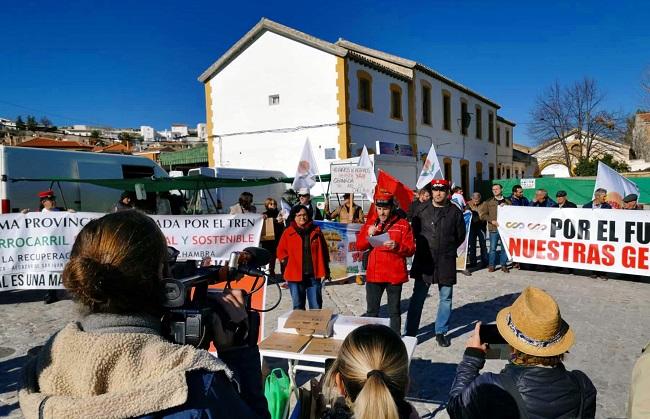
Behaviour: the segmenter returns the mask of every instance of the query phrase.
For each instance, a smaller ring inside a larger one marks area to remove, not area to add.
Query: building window
[[[448,131],[452,131],[451,124],[451,96],[449,92],[443,90],[442,95],[443,121],[443,129]]]
[[[362,70],[357,71],[358,87],[358,100],[357,109],[371,112],[373,111],[372,100],[372,79],[371,75],[367,72]]]
[[[507,168],[506,171],[506,179],[510,179],[511,172],[510,168]]]
[[[493,143],[494,141],[494,113],[490,111],[488,114],[488,141]]]
[[[431,86],[427,83],[423,81],[422,84],[422,123],[428,125],[432,125],[431,119]]]
[[[276,95],[269,95],[268,99],[269,101],[269,106],[278,105],[280,104],[280,97],[277,93]]]
[[[477,139],[482,139],[482,110],[480,106],[476,106],[475,111],[475,117],[476,131],[475,135]]]
[[[495,174],[494,167],[491,163],[489,166],[489,179],[490,181],[494,180],[495,177],[494,176]]]
[[[460,111],[461,119],[461,133],[463,136],[467,136],[469,123],[467,123],[466,118],[469,118],[470,116],[468,113],[468,107],[466,102],[461,100],[461,113]]]
[[[449,158],[444,158],[443,161],[444,174],[444,178],[449,182],[452,182],[452,160]]]
[[[470,191],[469,178],[469,161],[465,160],[461,160],[460,162],[461,184],[460,186],[464,189],[463,190],[465,196],[469,196]]]
[[[497,145],[500,145],[501,143],[501,131],[500,127],[497,127],[496,136],[496,141]]]
[[[391,108],[390,113],[390,118],[402,121],[402,91],[401,87],[396,84],[391,84],[390,87]]]
[[[336,149],[334,148],[325,148],[324,151],[325,159],[336,159]]]
[[[505,146],[508,147],[510,146],[510,130],[506,129],[505,132]]]

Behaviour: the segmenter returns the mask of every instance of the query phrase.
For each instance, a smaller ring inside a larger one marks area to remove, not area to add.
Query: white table
[[[261,362],[265,358],[271,358],[286,359],[288,362],[288,374],[293,392],[298,398],[298,387],[295,381],[296,372],[300,370],[319,373],[324,373],[326,360],[332,358],[332,356],[304,354],[306,347],[299,352],[290,352],[275,350],[270,350],[260,349]],[[409,362],[413,354],[417,343],[417,338],[406,336],[401,338],[405,345]],[[388,324],[389,319],[377,318],[373,318],[373,323],[380,324]],[[301,365],[300,362],[306,362],[320,364],[316,366],[310,365]],[[332,339],[343,340],[345,336],[337,336],[335,333]],[[340,318],[344,319],[353,317],[355,316],[338,316],[337,320]],[[279,319],[279,329],[282,329],[283,321]],[[364,320],[368,320],[372,318],[364,318]],[[281,331],[286,331],[286,328]]]

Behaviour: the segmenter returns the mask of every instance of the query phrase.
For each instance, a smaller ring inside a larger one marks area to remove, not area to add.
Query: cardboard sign
[[[331,323],[333,314],[332,309],[323,309],[319,310],[294,310],[289,316],[283,328],[289,328],[296,329],[297,333],[301,335],[313,335],[330,336],[332,331]]]
[[[343,341],[338,339],[324,338],[312,338],[308,345],[303,353],[311,355],[320,355],[335,358],[338,354],[342,345]]]
[[[275,240],[275,234],[274,219],[272,218],[266,218],[264,221],[262,228],[261,237],[260,241],[268,241]]]
[[[259,344],[260,349],[269,350],[273,350],[298,353],[311,339],[311,337],[301,335],[275,332]]]
[[[330,191],[333,193],[360,193],[364,194],[371,193],[374,187],[372,180],[373,171],[372,167],[362,167],[354,165],[331,165],[331,172]]]

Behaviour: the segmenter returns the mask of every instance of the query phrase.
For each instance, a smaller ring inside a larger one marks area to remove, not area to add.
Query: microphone
[[[237,272],[242,273],[246,275],[260,277],[266,276],[265,272],[264,272],[257,268],[252,267],[245,265],[241,265],[237,267]]]

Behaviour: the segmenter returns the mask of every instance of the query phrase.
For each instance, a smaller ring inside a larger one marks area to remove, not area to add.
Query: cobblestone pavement
[[[420,340],[411,363],[411,386],[408,397],[423,417],[447,418],[444,406],[457,363],[461,359],[464,346],[475,321],[493,322],[499,309],[509,304],[526,285],[534,285],[545,289],[557,299],[563,316],[576,331],[576,345],[566,359],[567,368],[583,370],[592,380],[598,390],[597,418],[624,418],[631,370],[645,343],[650,340],[650,331],[641,320],[650,318],[650,284],[612,279],[605,281],[588,277],[545,272],[513,271],[509,274],[482,270],[469,277],[459,276],[459,283],[454,289],[454,310],[452,315],[451,348],[439,348],[435,342],[432,325],[437,307],[437,290],[432,287],[422,318]],[[28,349],[43,342],[54,332],[77,317],[74,304],[67,299],[47,306],[42,303],[43,292],[32,291],[0,292],[0,314],[3,324],[0,334],[0,416],[21,417],[16,395],[17,380]],[[344,314],[363,315],[365,308],[365,288],[355,284],[329,285],[324,288],[324,305]],[[277,317],[291,308],[289,290],[283,290],[281,305],[265,317],[267,335],[276,324]],[[405,314],[412,289],[412,282],[405,285],[402,295],[402,310]],[[505,361],[488,360],[485,371],[498,372],[503,366]],[[277,287],[271,286],[267,296],[267,306],[274,304],[278,294]],[[387,316],[384,305],[381,314]]]

